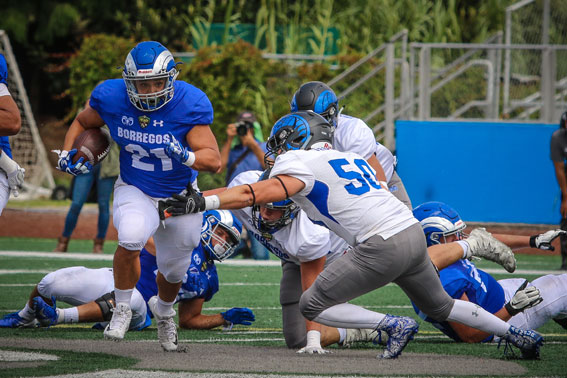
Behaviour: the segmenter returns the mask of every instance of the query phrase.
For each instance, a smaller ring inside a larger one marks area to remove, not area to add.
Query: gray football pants
[[[390,179],[387,184],[391,193],[399,200],[403,203],[412,211],[412,206],[411,201],[403,183],[401,179],[395,170],[394,170],[392,175]]]
[[[446,320],[453,306],[454,301],[444,290],[439,278],[427,253],[425,238],[420,224],[416,223],[403,231],[385,240],[377,234],[360,244],[325,268],[320,274],[310,288],[303,293],[299,306],[301,313],[307,318],[312,320],[324,310],[334,305],[344,303],[385,285],[391,282],[398,284],[410,299],[425,313],[430,317],[438,321]]]
[[[282,261],[282,275],[280,283],[280,303],[282,310],[282,325],[284,337],[288,348],[303,348],[306,344],[306,335],[307,331],[304,317],[299,310],[299,301],[303,292],[302,287],[300,266],[294,263]]]

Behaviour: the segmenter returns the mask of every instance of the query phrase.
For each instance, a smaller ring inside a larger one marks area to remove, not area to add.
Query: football
[[[84,157],[84,161],[89,161],[93,167],[106,157],[109,152],[111,139],[109,132],[107,130],[100,128],[94,128],[86,130],[77,136],[73,144],[72,148],[77,150],[77,152],[73,158],[73,163],[76,163],[79,158]]]

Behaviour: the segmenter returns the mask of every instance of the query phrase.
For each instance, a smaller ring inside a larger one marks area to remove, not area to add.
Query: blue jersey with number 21
[[[146,112],[137,109],[130,102],[123,79],[113,79],[104,82],[97,86],[91,94],[90,105],[101,117],[108,126],[112,137],[120,147],[120,175],[123,181],[138,188],[151,197],[168,197],[185,189],[188,183],[195,180],[197,172],[166,155],[164,148],[170,141],[167,133],[171,132],[183,146],[189,148],[185,135],[196,125],[210,125],[213,120],[213,108],[205,93],[199,89],[183,81],[175,81],[174,86],[174,94],[172,100],[158,110]]]

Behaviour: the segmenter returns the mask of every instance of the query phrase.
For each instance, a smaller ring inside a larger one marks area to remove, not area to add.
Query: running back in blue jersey
[[[199,89],[183,81],[175,81],[174,86],[174,95],[171,101],[161,108],[150,112],[138,110],[130,102],[123,79],[106,80],[96,87],[90,98],[90,105],[101,117],[108,126],[112,137],[121,148],[120,155],[120,175],[123,181],[138,188],[151,197],[168,197],[185,189],[189,181],[193,182],[197,176],[196,171],[167,156],[164,150],[165,144],[170,142],[167,132],[171,132],[183,146],[189,148],[185,135],[196,125],[210,125],[213,120],[213,108],[205,93]]]
[[[465,292],[470,302],[477,304],[486,310],[491,313],[495,313],[501,309],[505,304],[505,298],[504,291],[500,284],[491,276],[487,273],[477,268],[467,260],[460,260],[445,268],[440,271],[440,278],[446,292],[453,298],[460,299]],[[445,334],[456,341],[462,341],[450,326],[448,322],[444,322],[440,323],[428,317],[422,312],[412,303],[415,311],[422,319],[431,323]],[[483,342],[490,341],[493,337],[489,337]]]
[[[198,298],[204,298],[205,301],[209,301],[219,289],[219,284],[217,271],[214,263],[206,259],[201,244],[192,252],[192,257],[191,264],[183,280],[182,286],[175,301],[188,300]],[[142,295],[147,303],[150,298],[158,293],[156,278],[158,269],[157,266],[156,257],[152,255],[145,248],[140,252],[141,275],[136,287]]]

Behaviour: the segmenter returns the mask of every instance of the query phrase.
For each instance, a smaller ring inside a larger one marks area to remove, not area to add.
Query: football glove
[[[205,210],[205,199],[201,194],[195,191],[191,184],[188,184],[187,188],[187,192],[185,195],[175,194],[170,198],[164,201],[162,199],[163,204],[158,204],[158,208],[164,213],[159,215],[162,220],[169,216],[177,216],[201,212]]]
[[[555,251],[555,247],[551,244],[553,240],[557,238],[558,236],[567,234],[567,232],[559,229],[554,229],[556,230],[551,230],[546,232],[542,234],[534,235],[530,237],[530,247],[545,250]]]
[[[24,180],[25,169],[21,167],[5,153],[0,149],[0,169],[6,173],[8,180],[8,184],[11,191],[14,196],[17,197],[19,196],[19,190],[21,190],[23,186]]]
[[[253,312],[248,308],[242,308],[236,307],[221,313],[221,315],[226,322],[234,324],[251,325],[254,320],[255,322],[255,316]]]
[[[170,139],[170,143],[166,145],[165,149],[165,153],[166,153],[168,157],[172,158],[189,167],[191,167],[195,161],[195,154],[187,148],[183,147],[179,141],[175,137],[172,133],[168,133]]]
[[[89,161],[84,162],[84,157],[79,158],[76,163],[72,163],[73,156],[77,153],[77,149],[73,149],[69,151],[65,150],[51,150],[58,155],[58,162],[56,168],[61,171],[68,173],[74,176],[82,174],[88,173],[92,170],[92,166]]]
[[[506,310],[513,316],[527,309],[535,306],[543,301],[543,299],[540,294],[539,290],[534,286],[527,287],[528,283],[528,280],[525,280],[523,284],[518,288],[513,297],[505,306]]]

